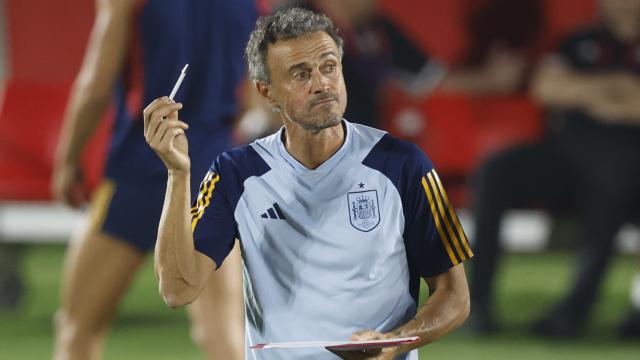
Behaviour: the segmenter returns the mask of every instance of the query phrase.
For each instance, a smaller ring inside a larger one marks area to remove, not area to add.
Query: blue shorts
[[[136,176],[107,176],[94,192],[89,212],[91,228],[100,231],[124,241],[143,253],[153,249],[157,238],[157,232],[165,196],[167,181],[167,176],[144,177]],[[191,179],[191,196],[198,193],[199,185],[206,172],[207,167],[199,171],[193,171]],[[209,161],[214,162],[215,157]]]
[[[100,231],[124,241],[143,253],[153,249],[157,238],[157,232],[165,196],[167,180],[166,169],[155,170],[150,164],[152,160],[157,161],[156,154],[150,153],[151,158],[148,163],[141,164],[139,172],[129,171],[124,167],[132,164],[111,163],[112,166],[107,165],[105,178],[93,194],[90,209],[90,225],[92,230]],[[206,132],[192,134],[190,139],[191,175],[191,196],[198,193],[199,185],[209,168],[219,153],[232,147],[231,136],[226,133],[211,134]]]
[[[158,178],[144,181],[136,179],[121,179],[105,178],[94,193],[91,206],[89,212],[91,228],[98,230],[124,241],[143,253],[153,249],[157,236],[157,231],[163,205],[166,188],[166,179]]]

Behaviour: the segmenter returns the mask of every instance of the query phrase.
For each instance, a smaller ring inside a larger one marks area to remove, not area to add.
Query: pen
[[[182,70],[179,77],[174,86],[169,96],[169,98],[172,102],[176,94],[186,74],[186,71],[189,65],[187,63]]]

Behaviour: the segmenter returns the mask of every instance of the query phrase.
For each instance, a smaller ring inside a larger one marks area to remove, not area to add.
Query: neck
[[[335,154],[345,141],[345,130],[342,122],[337,125],[317,132],[306,129],[291,121],[284,120],[284,136],[283,140],[287,151],[298,161],[308,169],[315,169]]]

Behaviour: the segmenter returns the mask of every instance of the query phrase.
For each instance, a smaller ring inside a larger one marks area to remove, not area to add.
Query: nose
[[[330,89],[330,82],[327,76],[326,76],[319,71],[314,71],[311,76],[311,87],[312,93],[316,94],[321,93],[327,93]]]

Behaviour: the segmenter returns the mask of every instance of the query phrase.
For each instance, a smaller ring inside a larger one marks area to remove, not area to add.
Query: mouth
[[[338,100],[334,98],[328,98],[318,101],[314,102],[311,107],[314,107],[318,105],[321,105],[336,101]]]

